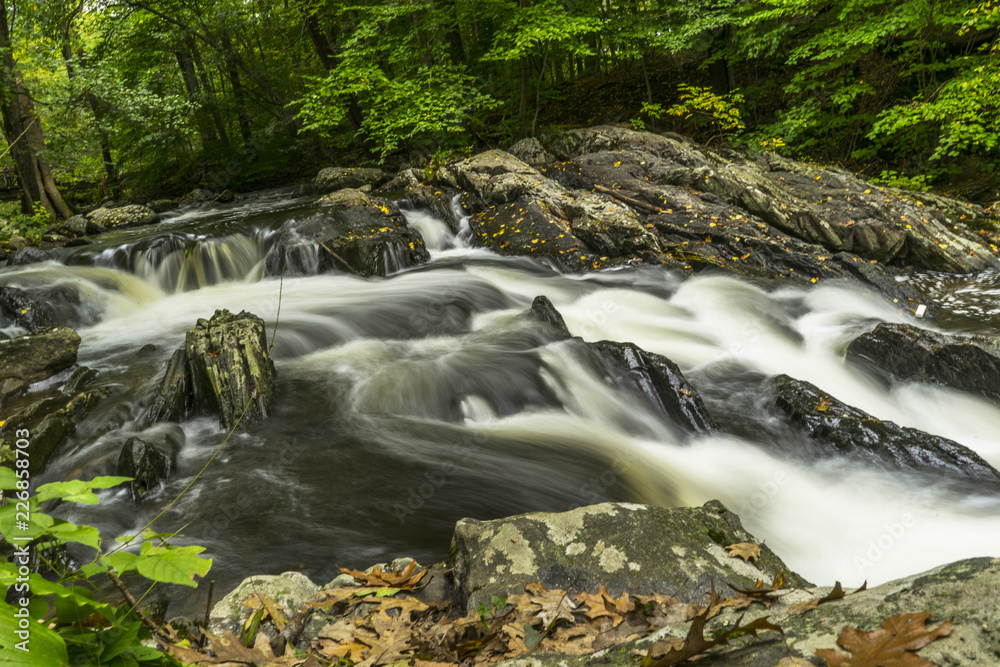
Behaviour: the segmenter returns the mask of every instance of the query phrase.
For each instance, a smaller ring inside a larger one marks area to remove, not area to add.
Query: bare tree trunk
[[[184,48],[179,48],[174,52],[188,95],[188,99],[199,106],[195,116],[202,142],[204,148],[216,142],[218,138],[214,130],[211,120],[206,114],[205,104],[203,104],[203,94],[197,76],[192,56]]]
[[[186,40],[187,50],[191,55],[205,98],[208,109],[221,142],[225,145],[229,145],[229,139],[225,123],[222,117],[215,95],[215,88],[209,75],[202,61],[198,45],[192,37],[188,36]]]
[[[236,105],[238,122],[242,138],[245,142],[249,142],[252,136],[249,118],[246,112],[246,97],[241,83],[239,70],[235,56],[233,52],[233,47],[231,39],[227,38],[226,43],[225,59]]]
[[[0,70],[3,98],[2,110],[4,134],[10,147],[21,194],[21,207],[24,214],[32,214],[35,202],[40,202],[51,215],[69,219],[73,212],[62,196],[52,176],[50,167],[38,154],[45,149],[40,121],[35,112],[33,102],[19,77],[13,57],[5,2],[0,2],[0,52],[2,56],[2,66]]]

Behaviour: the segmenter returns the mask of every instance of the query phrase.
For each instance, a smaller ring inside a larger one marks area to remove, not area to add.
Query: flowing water
[[[0,284],[68,285],[80,293],[81,363],[102,371],[98,382],[125,390],[86,418],[37,482],[113,472],[121,445],[133,434],[177,448],[177,471],[164,488],[136,508],[121,490],[104,491],[100,506],[73,509],[72,520],[99,525],[107,541],[140,528],[189,482],[225,438],[215,419],[199,418],[139,431],[136,422],[172,351],[183,344],[185,331],[220,308],[261,315],[274,342],[279,398],[272,418],[236,433],[195,486],[155,526],[207,547],[217,590],[227,591],[248,574],[301,570],[321,585],[338,574],[338,567],[361,567],[407,554],[427,563],[446,556],[455,520],[468,516],[485,519],[529,511],[557,511],[611,499],[679,506],[720,499],[795,570],[816,583],[874,584],[965,557],[1000,556],[1000,501],[974,489],[946,485],[933,477],[873,471],[855,462],[828,457],[778,418],[759,391],[762,377],[781,372],[812,383],[877,417],[958,440],[1000,468],[1000,409],[965,394],[917,384],[887,389],[843,365],[845,345],[880,321],[915,321],[897,305],[836,286],[769,288],[721,274],[683,278],[665,270],[645,268],[563,276],[541,263],[470,248],[441,221],[417,210],[405,213],[432,250],[432,263],[379,280],[334,273],[308,277],[264,278],[263,264],[274,230],[286,220],[314,212],[308,201],[274,197],[246,205],[174,215],[155,227],[103,235],[99,244],[61,251],[59,261],[0,270]],[[611,389],[589,364],[579,341],[553,341],[521,314],[542,293],[558,307],[573,334],[587,341],[630,341],[675,360],[718,415],[728,415],[737,435],[686,436],[645,407]],[[999,331],[1000,291],[995,273],[969,279],[929,275],[915,279],[948,307],[937,320],[919,323],[948,330]],[[173,596],[171,613],[202,613],[205,593],[185,590]]]

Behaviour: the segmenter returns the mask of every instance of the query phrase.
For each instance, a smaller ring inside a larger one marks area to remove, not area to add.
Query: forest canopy
[[[180,192],[195,186],[249,188],[288,182],[319,165],[357,163],[419,164],[567,126],[611,122],[682,132],[698,140],[843,165],[887,183],[917,188],[967,181],[993,182],[1000,150],[1000,69],[996,52],[1000,6],[996,0],[376,0],[345,3],[326,0],[130,0],[90,2],[5,0],[0,16],[4,134],[8,145],[1,164],[6,187],[19,187],[22,211],[67,217],[74,201]]]

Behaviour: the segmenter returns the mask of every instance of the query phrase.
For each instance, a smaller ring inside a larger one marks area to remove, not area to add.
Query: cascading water
[[[609,499],[689,506],[718,498],[802,575],[820,583],[873,584],[964,557],[1000,554],[1000,501],[984,492],[947,486],[930,476],[881,472],[848,460],[816,457],[814,447],[762,403],[759,378],[781,372],[806,380],[877,417],[955,439],[1000,468],[1000,409],[968,395],[920,384],[888,390],[843,365],[845,344],[880,321],[911,321],[898,305],[833,286],[763,288],[740,279],[717,275],[688,278],[651,268],[563,276],[532,260],[471,249],[441,221],[419,211],[407,211],[408,222],[422,232],[432,255],[431,264],[373,281],[342,273],[264,279],[269,234],[286,219],[311,213],[301,201],[233,214],[191,214],[62,253],[61,261],[0,270],[0,284],[63,283],[77,288],[82,312],[80,362],[102,372],[98,382],[123,389],[82,422],[37,482],[113,472],[123,441],[136,434],[176,446],[178,469],[165,488],[136,508],[122,491],[105,491],[100,506],[74,509],[73,520],[101,526],[106,540],[139,529],[184,487],[225,437],[214,420],[202,418],[140,431],[136,421],[168,358],[194,323],[220,308],[257,313],[274,333],[280,397],[272,418],[238,432],[198,483],[159,521],[158,530],[178,529],[216,560],[211,576],[224,591],[249,574],[300,569],[320,584],[338,574],[337,566],[359,567],[407,554],[427,563],[446,555],[454,522],[463,516],[489,518],[535,510],[557,511]],[[662,417],[611,388],[580,352],[581,342],[552,340],[522,312],[541,293],[553,300],[573,334],[587,341],[630,341],[677,362],[717,415],[731,416],[738,435],[684,436]],[[972,278],[990,289],[966,291],[969,279],[920,277],[955,304],[943,324],[968,330],[983,313],[982,327],[995,331],[998,302],[988,276]],[[203,595],[177,594],[171,614],[203,609]]]

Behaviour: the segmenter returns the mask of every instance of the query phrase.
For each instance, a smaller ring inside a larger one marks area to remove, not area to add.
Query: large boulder
[[[321,170],[315,178],[316,189],[321,193],[327,193],[342,189],[357,189],[365,187],[374,188],[390,180],[391,175],[378,168],[353,168],[329,167]]]
[[[883,323],[878,325],[875,329],[856,338],[847,348],[846,360],[887,381],[930,383],[976,394],[1000,406],[1000,346],[994,341],[981,337],[956,337],[925,330],[906,324]]]
[[[632,593],[666,592],[683,601],[699,601],[714,582],[716,589],[725,589],[727,584],[740,588],[752,588],[757,580],[768,582],[782,570],[794,585],[806,584],[764,545],[758,563],[748,563],[729,557],[724,546],[757,541],[742,528],[739,518],[715,500],[701,507],[672,509],[625,503],[606,503],[559,513],[532,513],[490,521],[463,519],[456,525],[452,548],[455,585],[467,609],[474,610],[482,602],[489,603],[493,595],[503,597],[522,592],[528,583],[540,583],[543,587],[577,591],[596,591],[601,584],[615,593],[625,588]]]
[[[108,229],[118,229],[152,224],[160,222],[159,213],[143,205],[133,204],[114,208],[99,208],[87,214],[87,219],[102,225]]]
[[[132,437],[123,445],[117,464],[117,474],[133,478],[128,484],[133,501],[140,501],[159,487],[161,483],[172,472],[176,452],[164,452],[154,445],[137,437]]]
[[[17,249],[10,258],[8,262],[9,266],[20,266],[52,260],[52,256],[48,251],[29,246]]]
[[[0,340],[0,405],[8,397],[21,392],[31,384],[48,378],[74,365],[77,360],[77,353],[81,340],[79,335],[70,328],[53,328],[38,331],[10,339]]]
[[[244,426],[269,416],[275,397],[275,369],[268,350],[263,319],[245,311],[235,315],[226,310],[219,310],[208,320],[199,320],[198,325],[187,332],[184,348],[175,352],[167,366],[146,416],[146,423],[179,420],[192,413],[214,413],[219,415],[221,427],[228,430],[239,424]]]
[[[815,441],[839,455],[855,457],[884,469],[927,473],[949,480],[1000,490],[1000,473],[973,451],[954,441],[876,418],[829,395],[810,383],[794,379],[786,375],[778,375],[768,381],[768,388],[774,392],[777,408],[787,416],[791,423],[803,429]]]
[[[266,267],[270,274],[309,275],[333,270],[350,272],[364,276],[382,276],[426,262],[430,256],[418,231],[409,228],[400,212],[385,200],[371,197],[357,190],[345,189],[323,197],[317,202],[325,208],[313,216],[287,223],[282,229],[267,256]]]

